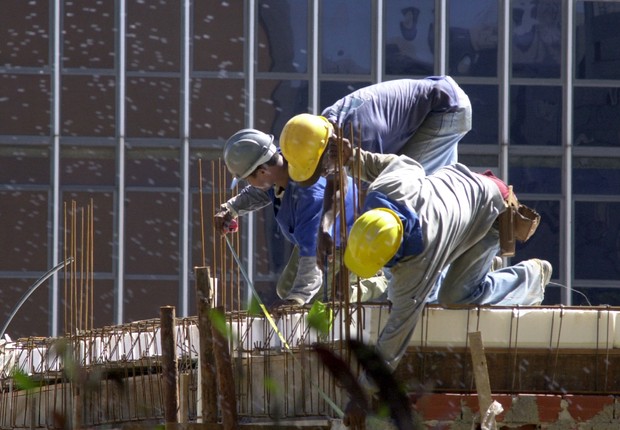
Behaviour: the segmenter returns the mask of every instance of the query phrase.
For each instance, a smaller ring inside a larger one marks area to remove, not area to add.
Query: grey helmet
[[[276,146],[273,144],[274,136],[255,129],[242,129],[230,137],[227,141],[224,148],[224,160],[229,171],[237,179],[242,179],[248,176],[259,166],[270,160],[277,150]]]

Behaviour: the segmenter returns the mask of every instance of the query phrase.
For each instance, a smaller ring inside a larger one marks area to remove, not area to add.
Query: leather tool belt
[[[500,243],[500,256],[505,257],[515,256],[516,241],[525,242],[534,234],[540,222],[540,215],[533,209],[519,203],[513,192],[512,186],[509,186],[509,192],[508,196],[505,200],[506,210],[498,216]]]

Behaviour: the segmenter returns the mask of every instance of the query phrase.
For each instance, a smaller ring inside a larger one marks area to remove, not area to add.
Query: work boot
[[[541,287],[544,298],[544,292],[546,287],[550,281],[552,275],[553,269],[551,263],[545,260],[537,259],[531,259],[530,261],[534,262],[539,266],[541,274]],[[542,303],[542,299],[540,302],[533,304],[535,305],[539,305]]]
[[[495,271],[503,268],[503,261],[502,257],[498,256],[495,256],[493,259],[491,267],[491,272],[493,272]]]

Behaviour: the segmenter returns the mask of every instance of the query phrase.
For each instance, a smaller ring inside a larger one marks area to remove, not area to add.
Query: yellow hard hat
[[[401,244],[403,236],[403,225],[398,215],[392,210],[385,208],[376,208],[366,212],[357,219],[351,229],[344,256],[344,261],[347,268],[361,278],[368,278],[373,276],[395,255]]]
[[[329,121],[324,117],[310,114],[299,114],[290,119],[284,127],[280,136],[280,145],[281,151],[288,164],[288,170],[290,178],[297,182],[304,182],[311,178],[315,172],[317,168],[322,155],[333,132],[333,127]]]

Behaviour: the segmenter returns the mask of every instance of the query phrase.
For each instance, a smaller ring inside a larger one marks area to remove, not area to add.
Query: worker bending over
[[[344,160],[353,160],[359,151],[362,179],[370,183],[362,214],[355,222],[350,232],[343,260],[347,268],[362,277],[382,267],[390,267],[392,276],[387,291],[392,307],[387,322],[376,343],[377,350],[391,370],[395,369],[406,350],[428,295],[444,268],[448,267],[438,292],[438,303],[445,304],[538,305],[543,301],[545,288],[553,274],[550,262],[537,259],[526,260],[515,265],[490,271],[491,263],[499,248],[498,216],[506,210],[505,199],[511,197],[507,185],[494,176],[475,173],[460,163],[444,167],[427,176],[421,164],[406,156],[375,154],[356,149],[352,150],[349,142],[345,142]],[[348,403],[344,423],[354,429],[364,428],[366,411],[361,410],[355,403]],[[374,384],[362,374],[361,380],[371,393],[374,389]]]
[[[271,306],[302,305],[311,301],[316,296],[322,286],[324,277],[322,267],[317,264],[316,253],[316,235],[319,223],[325,188],[325,180],[321,179],[309,187],[302,187],[290,179],[287,162],[273,142],[273,136],[254,129],[242,129],[229,138],[224,147],[224,160],[230,173],[235,176],[236,180],[245,179],[249,184],[225,203],[215,215],[214,220],[216,230],[223,236],[228,232],[231,221],[239,216],[272,204],[276,221],[283,234],[294,246],[292,254],[277,284],[277,293],[280,300]],[[387,279],[379,272],[361,280],[358,291],[356,278],[352,275],[350,296],[352,301],[365,301],[380,298],[387,286]],[[354,221],[353,196],[356,190],[349,179],[348,191],[345,198],[346,214],[346,225],[350,229]],[[326,275],[328,283],[328,298],[331,294],[332,272]],[[335,225],[335,231],[339,233],[340,223],[338,218]],[[332,264],[329,268],[341,266]]]
[[[345,137],[353,135],[362,149],[376,153],[403,154],[418,161],[429,175],[440,167],[458,162],[458,142],[471,129],[472,113],[470,99],[450,76],[435,76],[422,79],[402,79],[383,82],[359,89],[346,96],[324,110],[321,116],[306,114],[297,115],[287,122],[280,137],[280,144],[284,155],[289,161],[289,172],[292,179],[303,184],[313,184],[322,174],[320,161],[327,143],[324,130],[333,128],[340,129]],[[333,249],[328,232],[339,209],[334,204],[332,187],[334,183],[331,177],[328,181],[318,239],[318,257],[321,262]]]

